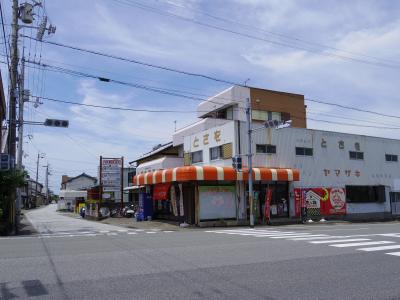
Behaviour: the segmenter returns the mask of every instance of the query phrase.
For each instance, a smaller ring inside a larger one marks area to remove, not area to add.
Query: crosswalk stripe
[[[389,245],[385,246],[374,247],[364,248],[360,248],[356,250],[365,251],[376,251],[385,250],[396,249],[400,249],[400,245]]]
[[[311,241],[308,243],[317,244],[325,244],[341,242],[350,242],[365,241],[369,241],[370,239],[361,238],[359,239],[344,239],[332,240],[316,241]]]
[[[396,256],[400,256],[400,252],[394,252],[390,253],[384,253],[386,254]]]
[[[297,235],[289,235],[291,236],[286,235],[274,236],[270,236],[270,238],[275,239],[283,239],[298,238],[308,236],[306,237],[311,237],[314,235],[304,234],[299,235],[301,234]]]
[[[337,244],[331,245],[328,246],[344,248],[345,247],[351,247],[364,246],[371,245],[388,244],[394,243],[396,242],[388,241],[372,241],[368,242],[352,243],[341,244]]]
[[[305,237],[303,236],[295,238],[291,238],[287,240],[298,241],[303,241],[319,239],[329,239],[333,237],[331,236],[330,236],[322,234],[319,234],[315,235],[310,235]]]
[[[217,233],[234,234],[242,234],[259,235],[272,236],[277,235],[281,235],[283,234],[278,232],[272,233],[266,233],[254,231],[230,231],[221,230],[217,231],[207,231],[205,232]],[[283,233],[286,234],[294,234],[292,233]]]

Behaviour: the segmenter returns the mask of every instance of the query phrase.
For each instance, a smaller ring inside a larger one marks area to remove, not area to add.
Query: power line
[[[41,65],[59,72],[71,75],[86,77],[90,78],[97,79],[104,82],[112,82],[133,87],[167,95],[184,98],[197,101],[205,101],[205,99],[188,95],[184,95],[185,92],[175,89],[166,89],[158,87],[144,85],[124,82],[123,81],[106,78],[96,75],[81,72],[56,66],[52,66],[31,61],[28,61],[29,63]],[[304,100],[320,104],[338,107],[345,109],[377,115],[385,117],[400,119],[400,116],[387,114],[375,111],[368,110],[344,105],[321,100],[314,99],[306,97]],[[209,101],[220,105],[225,103],[218,102],[210,100]],[[232,100],[227,98],[215,97],[213,98],[217,99]],[[180,111],[158,111],[161,112],[182,112]],[[211,98],[210,96],[204,95],[207,98]],[[108,108],[113,109],[110,107],[101,107],[104,108]],[[48,99],[46,100],[52,101],[52,99]],[[76,104],[75,102],[70,104]],[[131,109],[125,109],[128,110],[133,110]],[[45,97],[42,99],[46,99]]]
[[[2,27],[3,36],[4,40],[6,54],[7,60],[8,70],[10,70],[10,66],[8,52],[8,46],[7,48],[8,40],[6,39],[4,23],[4,19],[2,5],[1,0],[0,2],[0,12]]]
[[[33,37],[28,36],[24,35],[22,36],[26,38],[35,40],[39,42],[75,50],[101,56],[115,59],[136,64],[141,65],[148,67],[159,69],[180,74],[202,78],[232,85],[240,85],[240,84],[210,76],[202,74],[189,72],[168,67],[153,64],[119,56],[102,52],[86,49],[75,46],[68,45],[60,43],[43,40],[41,41]]]
[[[269,39],[258,37],[250,34],[238,32],[230,29],[206,23],[182,16],[169,12],[162,11],[156,8],[135,2],[129,2],[127,3],[120,0],[112,0],[129,6],[130,6],[155,13],[160,15],[177,18],[184,21],[194,23],[206,27],[240,36],[255,40],[262,41],[280,46],[314,53],[320,55],[339,58],[345,60],[371,65],[384,67],[389,68],[400,69],[400,65],[394,65],[385,63],[375,62],[358,58],[351,57],[332,53],[318,51],[295,45],[291,45],[283,42],[274,41]]]
[[[381,116],[393,118],[400,119],[400,116],[395,115],[391,115],[378,112],[364,109],[353,107],[335,103],[319,100],[309,98],[305,98],[306,101],[308,101],[312,102],[326,105],[339,107],[345,109],[353,110],[355,111],[367,113]]]
[[[69,104],[82,106],[89,107],[114,110],[128,111],[139,112],[160,113],[194,113],[198,111],[190,111],[168,110],[161,110],[139,109],[123,107],[107,106],[106,106],[91,104],[87,104],[73,101],[63,100],[48,97],[38,96],[32,96],[32,97],[41,99],[54,102]]]
[[[359,127],[366,128],[385,129],[389,129],[396,130],[400,129],[400,127],[393,127],[377,126],[360,124],[356,124],[340,122],[331,121],[318,119],[311,118],[307,118],[307,120],[326,123],[342,125],[346,126]],[[79,102],[69,101],[62,100],[58,99],[43,97],[38,97],[45,100],[48,100],[61,103],[68,104],[76,105],[93,107],[93,105],[80,103]],[[304,120],[304,118],[305,117],[292,114],[291,113],[291,118],[299,119]],[[123,108],[114,107],[111,109],[128,110],[133,110],[135,109]],[[110,109],[109,107],[101,106],[97,105],[99,106],[94,106],[97,108]],[[159,112],[161,111],[157,111],[145,110],[147,112]],[[35,97],[37,96],[32,96]]]
[[[198,9],[190,8],[184,5],[180,5],[176,3],[169,1],[164,1],[164,3],[173,6],[185,9],[186,10],[196,12],[198,13],[216,20],[241,26],[249,29],[256,30],[262,33],[272,35],[281,38],[302,43],[316,46],[322,48],[326,48],[337,51],[350,54],[352,55],[361,56],[373,59],[379,61],[379,60],[397,64],[400,65],[400,62],[384,58],[368,55],[361,53],[340,49],[332,46],[323,44],[316,42],[303,39],[264,29],[237,21],[238,20],[224,18],[220,16],[213,15],[202,10]],[[128,2],[132,1],[126,0]]]

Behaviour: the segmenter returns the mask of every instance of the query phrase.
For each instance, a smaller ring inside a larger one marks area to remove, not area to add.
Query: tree
[[[10,226],[9,221],[10,214],[14,213],[11,211],[12,203],[15,199],[15,198],[11,196],[17,187],[22,187],[25,183],[25,178],[28,174],[24,171],[14,170],[9,170],[7,171],[0,171],[0,225],[6,229]]]

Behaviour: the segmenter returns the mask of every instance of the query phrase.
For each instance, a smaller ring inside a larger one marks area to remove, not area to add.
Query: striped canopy
[[[138,186],[141,185],[149,185],[161,183],[174,182],[201,181],[227,181],[248,180],[248,172],[245,168],[242,172],[237,172],[234,168],[230,167],[206,166],[186,166],[184,167],[179,167],[162,170],[136,175],[133,180],[133,184]],[[298,169],[275,168],[253,168],[253,179],[256,181],[300,181],[300,176]]]

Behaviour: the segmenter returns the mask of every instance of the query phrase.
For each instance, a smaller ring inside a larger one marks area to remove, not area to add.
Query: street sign
[[[15,158],[12,156],[8,154],[0,154],[0,170],[4,171],[7,170],[13,169],[15,164]]]

